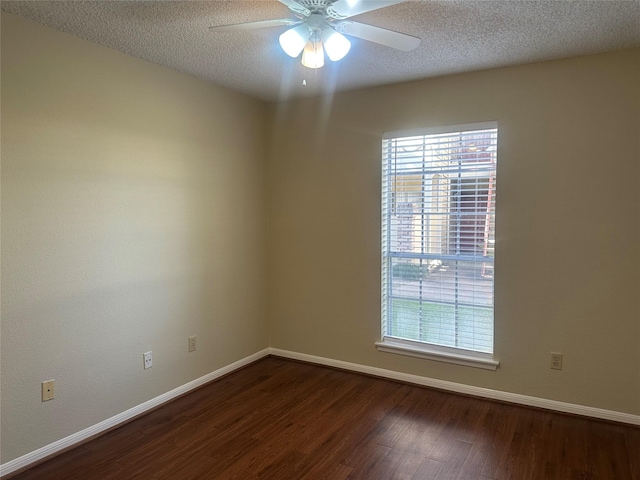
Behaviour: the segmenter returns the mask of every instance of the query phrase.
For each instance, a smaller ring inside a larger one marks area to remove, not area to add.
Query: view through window
[[[493,315],[495,232],[495,205],[497,142],[497,125],[489,123],[455,127],[433,132],[398,132],[385,135],[383,142],[382,271],[383,337],[489,353],[493,353]]]

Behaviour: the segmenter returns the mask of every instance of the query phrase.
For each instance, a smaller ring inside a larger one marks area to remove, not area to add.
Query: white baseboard
[[[78,444],[105,431],[113,428],[131,419],[157,407],[173,399],[240,368],[269,355],[269,349],[267,348],[212,372],[134,407],[94,425],[8,462],[0,466],[0,476],[6,475],[29,466],[42,459]]]
[[[92,426],[8,462],[0,466],[0,476],[4,476],[27,467],[60,451],[70,448],[157,407],[173,399],[262,358],[270,355],[313,363],[424,386],[464,394],[573,414],[635,425],[640,425],[640,416],[535,397],[472,386],[399,372],[353,363],[273,348],[267,348],[181,386]]]
[[[535,397],[472,386],[379,368],[284,350],[274,348],[270,348],[269,353],[274,356],[303,361],[395,380],[439,389],[464,394],[555,411],[634,425],[640,425],[640,415],[636,415]]]

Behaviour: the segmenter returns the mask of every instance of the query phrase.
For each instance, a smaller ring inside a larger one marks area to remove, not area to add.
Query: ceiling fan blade
[[[334,3],[327,7],[327,12],[330,17],[336,19],[343,19],[374,10],[390,6],[395,4],[402,3],[407,0],[337,0]]]
[[[285,5],[293,12],[301,15],[305,17],[309,16],[311,12],[305,7],[301,5],[295,0],[277,0],[281,3]]]
[[[275,19],[273,20],[260,21],[220,26],[210,26],[208,30],[215,32],[226,32],[248,30],[272,27],[296,25],[301,23],[301,20],[289,19]]]
[[[421,42],[421,39],[413,36],[374,26],[357,22],[346,21],[336,25],[336,30],[341,33],[377,43],[404,51],[410,51],[418,47]]]

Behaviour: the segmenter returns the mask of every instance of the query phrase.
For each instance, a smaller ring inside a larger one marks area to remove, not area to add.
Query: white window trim
[[[406,137],[426,135],[433,135],[447,133],[454,131],[459,132],[499,128],[497,121],[487,121],[485,122],[471,123],[467,124],[443,126],[426,128],[409,129],[386,132],[383,133],[382,140],[400,137]]]
[[[390,337],[383,337],[382,341],[374,343],[378,351],[443,362],[495,371],[499,365],[499,361],[494,358],[492,354],[487,354],[440,346]]]
[[[484,353],[414,341],[385,336],[383,331],[382,340],[374,343],[378,351],[453,364],[495,371],[500,363],[492,353]],[[429,135],[447,133],[453,130],[460,131],[468,131],[498,128],[498,121],[490,121],[450,126],[441,126],[428,128],[410,129],[386,132],[383,133],[383,140],[399,137]]]

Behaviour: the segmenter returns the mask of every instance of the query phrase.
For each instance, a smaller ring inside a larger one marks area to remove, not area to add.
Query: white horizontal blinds
[[[493,278],[495,227],[495,195],[497,127],[487,128],[485,123],[481,128],[465,127],[453,132],[422,134],[392,134],[383,140],[383,272],[383,331],[385,336],[488,353],[493,351]]]

